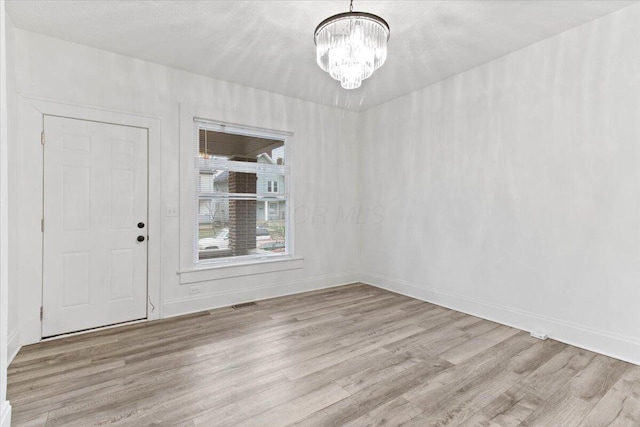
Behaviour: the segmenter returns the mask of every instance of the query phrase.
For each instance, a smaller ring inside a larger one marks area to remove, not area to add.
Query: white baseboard
[[[350,284],[359,281],[360,274],[355,273],[343,273],[334,275],[316,277],[303,280],[279,284],[274,284],[256,288],[223,292],[175,299],[165,301],[163,305],[163,318],[176,316],[248,302],[289,295]]]
[[[458,295],[441,292],[414,283],[373,274],[361,274],[360,279],[364,283],[428,302],[526,331],[544,331],[552,339],[581,348],[635,364],[640,365],[640,341],[631,337],[619,335],[605,331],[586,327],[559,319],[552,318],[508,307],[493,304]]]
[[[13,360],[21,348],[20,339],[19,328],[15,328],[8,336],[7,345],[7,365],[10,365]]]
[[[5,401],[0,404],[0,427],[10,427],[11,423],[11,411],[12,409],[10,404],[9,401]]]

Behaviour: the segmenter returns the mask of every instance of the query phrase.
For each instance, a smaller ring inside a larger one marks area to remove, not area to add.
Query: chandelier
[[[373,14],[362,12],[353,12],[353,0],[351,0],[349,12],[341,13],[330,17],[321,22],[316,28],[314,36],[317,52],[317,63],[322,69],[330,74],[332,78],[340,81],[343,88],[348,89],[354,89],[360,87],[362,80],[366,79],[372,75],[374,71],[384,64],[387,56],[387,44],[390,33],[389,26],[385,20]]]

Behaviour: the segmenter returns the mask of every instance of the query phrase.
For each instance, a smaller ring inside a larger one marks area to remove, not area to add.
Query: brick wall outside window
[[[229,246],[233,256],[247,255],[252,250],[256,248],[256,230],[257,208],[255,200],[229,200]],[[253,173],[246,173],[229,171],[229,193],[256,193],[257,175]],[[255,159],[237,158],[231,160],[246,161],[256,161]]]

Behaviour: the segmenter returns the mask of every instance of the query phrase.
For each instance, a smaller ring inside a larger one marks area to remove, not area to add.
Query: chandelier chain
[[[350,12],[353,12],[353,0],[350,0]]]

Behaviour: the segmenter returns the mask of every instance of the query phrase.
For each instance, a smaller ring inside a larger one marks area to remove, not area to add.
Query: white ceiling
[[[28,1],[7,0],[7,11],[17,27],[207,76],[301,99],[358,111],[366,109],[411,92],[634,3],[630,1],[389,1],[355,0],[353,9],[380,15],[389,23],[391,30],[387,63],[358,89],[347,92],[316,65],[313,38],[315,26],[325,17],[348,10],[348,0],[330,1]]]

